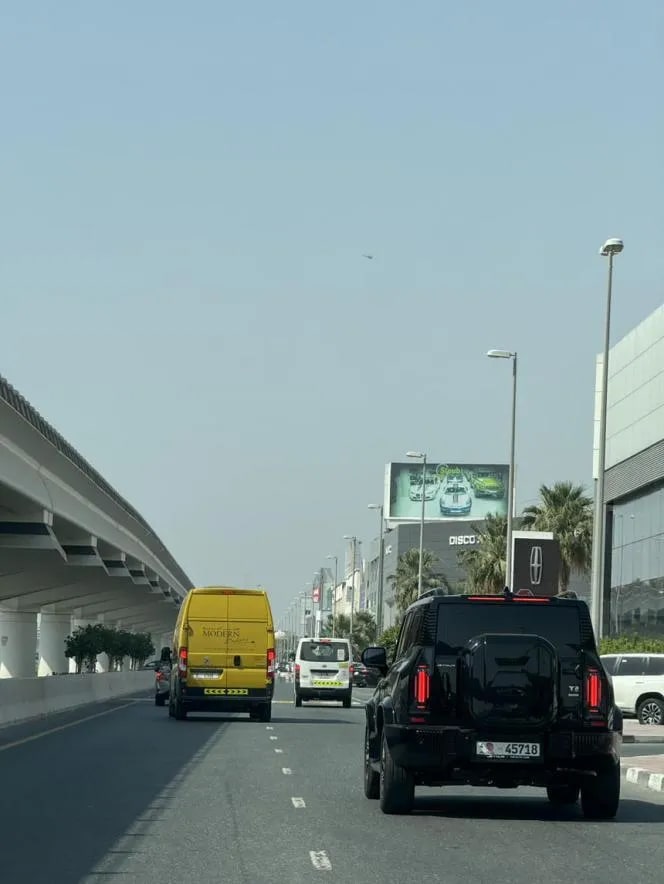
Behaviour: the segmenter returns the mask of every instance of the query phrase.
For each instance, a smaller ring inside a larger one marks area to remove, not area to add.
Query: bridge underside
[[[70,671],[73,665],[65,656],[65,639],[77,625],[100,622],[130,631],[150,632],[157,649],[170,642],[175,619],[184,592],[183,587],[122,549],[45,510],[36,508],[31,501],[23,500],[14,491],[0,487],[0,677],[30,677]],[[98,667],[104,669],[108,662],[102,659]]]

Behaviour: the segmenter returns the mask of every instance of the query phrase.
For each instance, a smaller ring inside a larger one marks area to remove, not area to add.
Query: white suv
[[[607,673],[612,680],[615,700],[615,704],[626,714],[636,715],[641,724],[664,725],[664,654],[625,653],[621,654],[602,655],[601,660]]]

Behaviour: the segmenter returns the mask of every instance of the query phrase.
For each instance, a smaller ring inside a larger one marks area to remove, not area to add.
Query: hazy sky
[[[544,3],[359,0],[258,2],[145,0],[14,2],[0,4],[0,256],[3,293],[1,372],[144,514],[195,583],[263,584],[271,590],[276,614],[311,578],[328,553],[342,553],[344,533],[370,539],[378,520],[365,506],[382,498],[384,464],[420,447],[435,460],[506,462],[508,452],[510,365],[484,358],[489,347],[519,350],[518,504],[534,498],[540,483],[566,479],[590,483],[594,358],[602,343],[606,266],[596,251],[607,236],[623,236],[626,250],[616,262],[614,341],[663,302],[664,5],[660,0]]]

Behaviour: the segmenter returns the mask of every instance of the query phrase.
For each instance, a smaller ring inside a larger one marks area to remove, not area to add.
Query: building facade
[[[602,611],[602,634],[610,635],[639,633],[645,636],[664,637],[664,304],[610,349],[608,379],[605,490],[606,515],[605,536],[605,568]],[[595,453],[593,476],[597,479],[597,459],[599,428],[599,406],[602,378],[602,357],[598,356],[596,370]]]

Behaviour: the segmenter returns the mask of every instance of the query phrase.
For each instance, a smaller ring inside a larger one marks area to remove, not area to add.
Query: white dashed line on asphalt
[[[282,773],[285,775],[291,775],[292,773],[292,769],[284,767],[283,769],[282,767]]]
[[[278,739],[277,736],[271,736],[268,738],[272,741],[276,741]]]
[[[304,799],[300,797],[292,797],[291,799],[292,803],[295,808],[306,808],[306,805]]]
[[[272,726],[266,726],[266,730],[269,731],[275,730],[274,729],[274,727]]]
[[[332,871],[332,865],[326,851],[310,851],[309,854],[313,866],[315,870]]]
[[[276,748],[274,749],[275,753],[279,754],[283,754],[283,750],[279,748]]]

